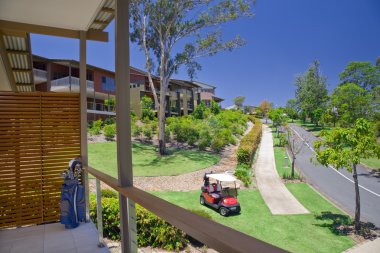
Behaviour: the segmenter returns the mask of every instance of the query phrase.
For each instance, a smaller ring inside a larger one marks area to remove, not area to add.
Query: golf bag
[[[61,200],[60,207],[61,211],[60,218],[60,222],[65,225],[65,228],[70,229],[75,228],[79,225],[79,221],[85,221],[85,201],[84,186],[80,185],[78,179],[80,172],[78,168],[75,168],[79,165],[78,161],[73,163],[71,160],[69,169],[64,173],[64,182],[61,189]]]

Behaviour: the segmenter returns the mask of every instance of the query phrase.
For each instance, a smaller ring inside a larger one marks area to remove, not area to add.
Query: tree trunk
[[[292,165],[291,174],[291,178],[294,179],[294,176],[295,172],[294,174],[295,161],[296,157],[294,156],[292,156],[291,167]]]
[[[166,101],[165,96],[163,96],[163,90],[161,90],[160,102],[158,120],[158,126],[159,134],[158,132],[159,150],[159,154],[162,156],[166,154],[166,150],[165,131],[165,127],[166,117],[165,113],[166,105],[165,107]]]
[[[355,188],[356,204],[355,211],[355,227],[356,233],[360,233],[359,232],[361,228],[360,219],[360,197],[358,181],[357,175],[356,164],[353,164],[352,167],[353,171],[353,175]]]
[[[149,55],[149,51],[147,46],[146,37],[146,16],[144,16],[143,19],[143,29],[142,33],[143,41],[143,46],[146,59],[146,65],[148,77],[149,85],[152,91],[154,99],[155,104],[155,108],[157,112],[157,115],[159,112],[159,103],[157,94],[155,89],[154,84],[151,73],[152,72],[151,69],[152,68],[150,59]]]

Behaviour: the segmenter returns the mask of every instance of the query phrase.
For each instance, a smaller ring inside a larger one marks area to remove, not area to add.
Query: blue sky
[[[373,64],[380,55],[380,0],[365,0],[361,1],[347,0],[325,0],[321,1],[313,0],[257,0],[254,10],[255,14],[253,18],[244,19],[222,26],[226,38],[231,38],[238,33],[248,42],[245,46],[232,52],[224,52],[212,57],[201,59],[202,70],[197,73],[197,80],[217,86],[217,96],[225,98],[224,107],[232,104],[233,98],[239,95],[246,96],[246,104],[257,105],[264,99],[268,100],[279,106],[285,104],[288,99],[294,97],[294,78],[296,74],[304,72],[315,58],[319,60],[323,74],[328,77],[329,90],[333,89],[339,82],[338,75],[345,67],[349,61],[371,61]],[[79,44],[77,40],[36,35],[32,35],[32,53],[51,58],[79,59]],[[106,29],[110,34],[110,43],[88,42],[88,63],[105,69],[114,70],[114,36],[113,23]],[[136,46],[131,45],[131,65],[143,69],[146,61]],[[186,71],[182,69],[174,78],[187,79]]]

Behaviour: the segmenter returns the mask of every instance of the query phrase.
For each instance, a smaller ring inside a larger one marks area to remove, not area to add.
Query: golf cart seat
[[[215,199],[220,199],[221,197],[221,187],[220,185],[212,184],[208,186],[208,191],[210,195],[211,196]]]

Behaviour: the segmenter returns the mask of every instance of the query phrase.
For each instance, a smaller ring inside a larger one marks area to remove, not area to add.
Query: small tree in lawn
[[[254,0],[180,0],[176,1],[160,0],[132,0],[130,5],[131,21],[131,40],[137,44],[144,53],[150,88],[151,88],[158,113],[159,143],[159,151],[160,155],[165,155],[165,126],[166,118],[165,114],[166,102],[165,95],[160,96],[153,85],[152,74],[155,65],[157,66],[160,88],[159,92],[163,95],[167,93],[169,82],[173,74],[177,73],[180,67],[186,67],[188,73],[191,79],[202,66],[196,61],[199,57],[212,56],[222,51],[230,51],[245,44],[245,42],[239,36],[224,42],[221,30],[221,25],[245,16],[252,16],[251,8]]]
[[[268,114],[269,118],[272,120],[273,124],[273,125],[276,129],[277,134],[279,137],[279,127],[283,125],[284,125],[285,121],[286,123],[287,117],[285,113],[283,108],[274,108],[276,109],[271,109]]]
[[[357,171],[357,166],[363,158],[376,157],[380,158],[380,146],[377,142],[373,127],[367,120],[360,117],[352,128],[342,128],[338,127],[333,129],[331,132],[323,131],[321,133],[322,140],[316,141],[314,145],[316,149],[316,159],[322,164],[326,166],[330,164],[334,166],[336,169],[345,168],[350,172],[352,172],[355,188],[356,201],[355,216],[355,229],[357,233],[361,228],[360,219],[360,202],[359,187]]]
[[[263,100],[260,104],[259,106],[262,112],[263,113],[266,120],[266,124],[267,122],[267,115],[271,108],[272,107],[270,102],[265,100]]]
[[[306,142],[297,136],[295,134],[289,127],[286,127],[286,138],[287,142],[286,144],[291,156],[291,178],[294,178],[295,170],[295,165],[296,157],[301,151],[305,143]]]

